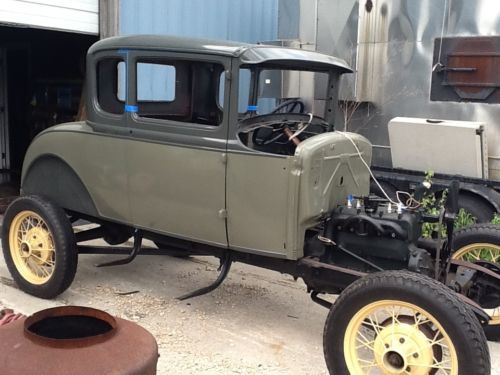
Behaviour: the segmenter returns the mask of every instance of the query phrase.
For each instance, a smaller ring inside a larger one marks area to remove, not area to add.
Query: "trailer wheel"
[[[479,260],[487,260],[500,265],[500,226],[493,224],[476,224],[464,228],[454,233],[452,245],[452,259],[458,259],[473,262]],[[489,340],[496,341],[500,340],[500,306],[494,309],[487,309],[486,311],[492,318],[489,325],[485,327],[486,336]]]
[[[476,218],[478,223],[486,223],[490,222],[494,215],[495,209],[482,198],[474,195],[461,193],[460,192],[458,200],[458,208],[462,208]]]
[[[38,196],[25,196],[17,199],[8,207],[5,213],[2,229],[2,244],[4,258],[10,273],[20,289],[29,294],[42,298],[53,298],[67,289],[74,279],[77,267],[77,254],[75,238],[70,222],[62,209],[49,201]]]
[[[397,190],[393,185],[385,181],[379,181],[380,186],[382,187],[391,200],[396,201],[397,201],[397,193],[396,195]],[[370,193],[374,194],[374,195],[383,199],[387,198],[375,181],[371,180],[370,181]]]
[[[452,375],[465,374],[490,374],[490,359],[486,338],[478,320],[467,306],[448,288],[431,278],[406,271],[385,271],[365,276],[352,284],[338,297],[327,318],[324,331],[324,353],[328,369],[331,374],[359,374],[372,373],[395,374],[448,374]]]

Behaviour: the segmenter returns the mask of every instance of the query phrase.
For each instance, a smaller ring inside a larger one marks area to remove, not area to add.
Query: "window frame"
[[[97,69],[100,62],[107,59],[115,59],[125,63],[125,96],[127,99],[127,92],[129,88],[127,82],[129,78],[127,70],[127,53],[118,49],[99,51],[87,56],[87,78],[86,80],[89,84],[87,88],[86,100],[87,114],[87,123],[93,127],[98,132],[113,134],[121,136],[128,134],[127,111],[125,110],[126,102],[122,102],[124,107],[124,112],[119,114],[109,112],[102,108],[98,100],[98,76]],[[119,100],[118,96],[116,99]]]
[[[97,112],[107,117],[118,118],[122,118],[125,113],[125,108],[127,93],[126,94],[127,88],[127,66],[126,59],[120,54],[106,53],[104,54],[100,54],[95,58],[94,63],[94,68],[93,70],[94,76],[92,80],[94,83],[94,89],[92,94]],[[107,110],[101,105],[101,101],[99,99],[100,79],[98,71],[99,69],[99,65],[106,60],[116,60],[116,92],[114,98],[118,102],[123,105],[123,111],[120,113],[114,113]],[[118,65],[123,62],[125,65],[125,100],[121,100],[118,95],[118,82],[119,84]]]
[[[177,60],[199,62],[216,63],[221,65],[226,73],[224,92],[224,104],[222,120],[219,125],[211,125],[189,122],[178,121],[169,119],[158,119],[140,116],[137,112],[131,112],[130,117],[129,126],[136,137],[150,138],[155,136],[155,140],[162,141],[172,141],[179,144],[187,144],[200,145],[204,143],[204,140],[210,139],[227,140],[227,131],[230,115],[229,104],[231,104],[231,74],[232,58],[228,56],[221,56],[209,54],[146,50],[130,51],[129,57],[128,76],[133,79],[129,82],[129,99],[127,104],[133,106],[137,106],[137,63],[139,62],[155,60],[173,63]],[[218,141],[217,149],[220,143]],[[195,137],[199,137],[198,141]]]

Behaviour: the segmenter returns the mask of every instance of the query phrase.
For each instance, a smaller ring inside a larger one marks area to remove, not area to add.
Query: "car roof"
[[[292,66],[303,69],[306,62],[306,68],[312,70],[335,69],[344,72],[352,72],[351,68],[344,60],[324,54],[307,50],[256,44],[249,44],[241,42],[227,41],[160,35],[128,35],[104,39],[91,46],[88,54],[93,54],[100,51],[117,49],[126,50],[154,50],[210,54],[238,58],[242,64],[264,64],[271,67]]]

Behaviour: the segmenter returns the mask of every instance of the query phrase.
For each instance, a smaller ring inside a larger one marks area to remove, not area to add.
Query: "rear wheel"
[[[458,208],[462,208],[476,218],[478,223],[486,223],[490,222],[494,215],[495,209],[484,199],[473,195],[460,193],[458,200]]]
[[[64,211],[49,201],[37,196],[25,196],[17,199],[6,209],[2,230],[2,244],[5,261],[14,280],[21,290],[38,297],[45,298],[52,298],[58,295],[68,288],[75,276],[77,265],[77,254],[74,234],[70,223]]]
[[[370,193],[374,194],[374,195],[383,199],[387,199],[386,194],[387,194],[390,199],[394,201],[397,201],[397,193],[396,195],[397,190],[393,185],[387,182],[383,181],[379,181],[379,186],[375,181],[371,180],[370,183]]]
[[[448,374],[452,375],[467,374],[490,374],[490,359],[486,339],[478,321],[469,308],[442,284],[430,278],[405,271],[388,271],[369,275],[350,285],[339,297],[329,313],[324,329],[324,348],[326,363],[331,374]]]
[[[457,259],[472,262],[480,260],[486,260],[500,265],[500,226],[493,224],[475,224],[462,229],[454,233],[452,245],[452,259]],[[492,318],[489,325],[485,327],[486,334],[489,340],[497,341],[500,340],[500,306],[494,309],[487,309],[486,311]]]

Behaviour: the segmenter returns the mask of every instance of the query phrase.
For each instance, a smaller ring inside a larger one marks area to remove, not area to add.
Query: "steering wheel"
[[[299,99],[291,99],[282,103],[276,107],[270,112],[271,114],[282,113],[304,113],[305,105],[303,101]],[[300,109],[296,112],[293,111],[298,107]]]
[[[289,139],[297,130],[298,125],[301,123],[325,129],[319,132],[327,131],[328,125],[323,119],[306,114],[288,113],[280,113],[276,114],[271,114],[256,116],[243,120],[240,124],[240,131],[243,133],[252,133],[252,141],[255,146],[266,146],[275,143],[284,145],[293,142],[296,146],[301,141],[296,137]]]
[[[268,125],[257,128],[253,131],[252,137],[252,141],[254,145],[260,146],[264,146],[280,141],[280,139],[285,140],[285,136],[284,131],[286,123],[281,123],[277,122]]]

